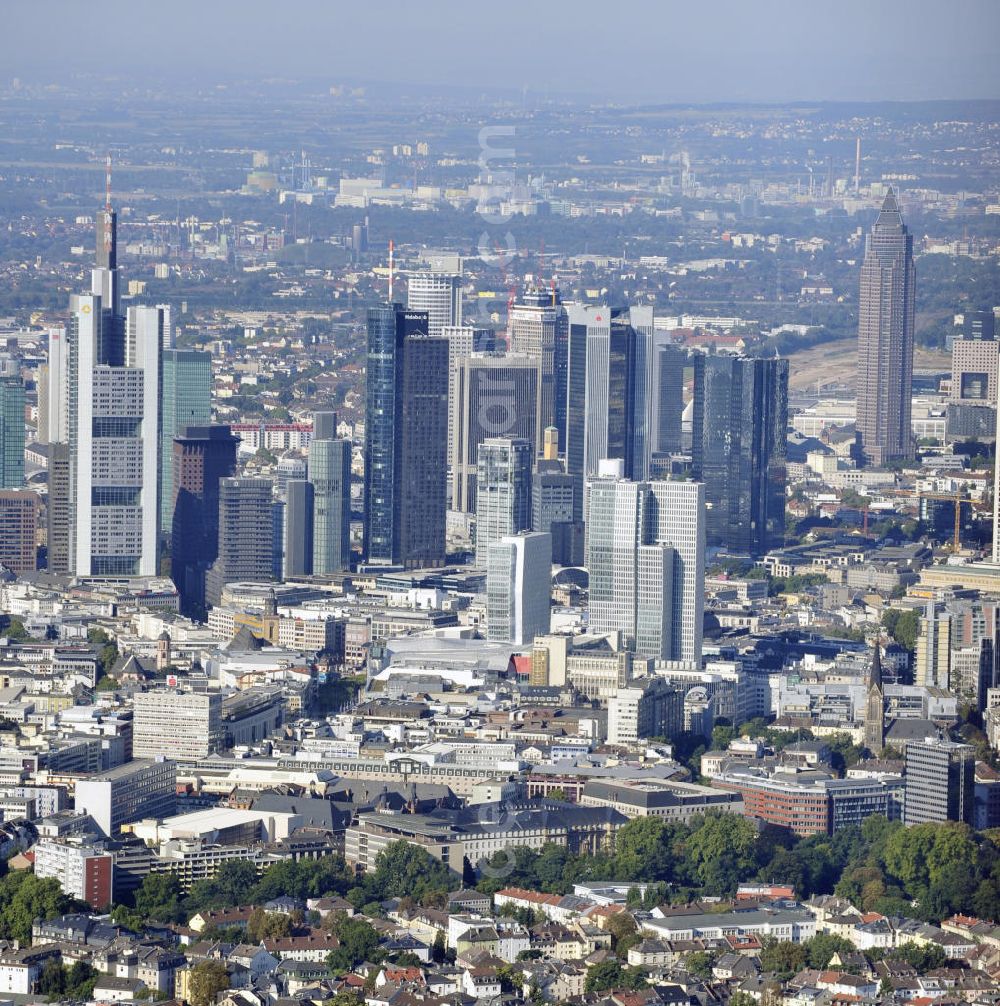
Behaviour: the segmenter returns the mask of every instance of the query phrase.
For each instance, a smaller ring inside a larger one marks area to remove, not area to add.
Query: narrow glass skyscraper
[[[286,490],[286,507],[284,517],[284,542],[283,573],[284,578],[296,576],[307,576],[313,572],[313,551],[315,494],[313,484],[308,481],[295,479],[287,481]]]
[[[654,331],[653,310],[647,307],[617,308],[570,305],[565,377],[566,391],[565,452],[567,471],[589,477],[596,474],[600,463],[607,458],[621,460],[625,477],[643,480],[648,476],[651,458],[657,446],[659,379],[657,348],[666,335]]]
[[[912,457],[911,409],[915,288],[912,237],[902,222],[895,196],[890,189],[867,240],[860,281],[857,377],[857,446],[860,463],[879,466],[894,459]]]
[[[479,353],[459,358],[453,372],[453,448],[451,456],[450,503],[452,509],[467,513],[475,511],[479,447],[488,438],[520,438],[528,441],[532,455],[536,452],[539,439],[539,407],[540,370],[537,359],[526,355]]]
[[[173,438],[182,435],[188,426],[201,427],[210,424],[212,385],[211,357],[208,353],[170,349],[162,353],[161,439],[160,469],[161,491],[161,525],[164,532],[169,533],[171,529],[173,498]],[[161,344],[169,325],[162,307],[153,308],[160,318]]]
[[[413,568],[439,566],[445,563],[447,410],[448,404],[448,340],[429,337],[427,313],[405,310],[398,304],[389,303],[369,309],[366,415],[364,556],[368,563]]]
[[[342,572],[350,569],[350,511],[351,443],[343,439],[313,439],[310,444],[308,472],[313,491],[312,502],[312,526],[310,572],[320,575]]]
[[[566,310],[561,303],[558,290],[532,289],[524,293],[518,302],[511,307],[508,317],[507,341],[509,352],[527,355],[538,361],[540,368],[540,387],[539,400],[541,429],[554,424],[560,431],[560,436],[564,435],[564,422],[558,417],[565,412],[566,404],[559,389],[565,386],[565,381],[558,376],[565,373],[568,327]]]
[[[739,555],[758,555],[783,543],[785,507],[788,361],[698,354],[694,358],[694,386],[692,476],[704,482],[707,509],[707,542]]]
[[[24,482],[25,420],[25,391],[23,383],[19,377],[0,377],[0,489],[13,489],[20,488]]]

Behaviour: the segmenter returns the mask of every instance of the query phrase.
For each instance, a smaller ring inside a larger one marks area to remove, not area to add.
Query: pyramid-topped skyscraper
[[[915,278],[912,250],[912,237],[903,223],[895,195],[890,188],[867,240],[860,282],[857,384],[857,431],[859,460],[863,463],[879,466],[895,459],[912,457],[911,411]]]

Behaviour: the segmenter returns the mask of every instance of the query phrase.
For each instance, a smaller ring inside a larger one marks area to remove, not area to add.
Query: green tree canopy
[[[332,975],[340,975],[366,960],[376,962],[380,956],[378,934],[364,918],[347,916],[346,913],[336,913],[330,921],[329,928],[341,944],[327,955],[326,964]]]
[[[251,913],[247,926],[247,935],[250,942],[257,944],[265,940],[280,938],[290,935],[292,929],[292,921],[289,915],[276,912],[267,912],[262,908],[258,907]]]
[[[734,814],[708,815],[701,826],[694,831],[684,844],[684,850],[694,878],[707,893],[720,895],[732,893],[740,881],[752,873],[755,866],[754,849],[757,838],[756,826],[749,819]]]
[[[883,626],[895,642],[910,652],[914,652],[920,628],[920,615],[916,609],[910,609],[905,611],[895,608],[888,608],[883,612],[881,621]]]
[[[189,982],[189,996],[190,1006],[212,1006],[218,994],[229,988],[229,977],[226,967],[221,961],[213,960],[207,960],[197,963],[191,970]]]
[[[711,980],[713,976],[712,968],[715,962],[715,955],[709,951],[696,951],[686,955],[684,959],[684,966],[690,973],[706,981]]]
[[[806,947],[802,944],[771,939],[766,940],[759,956],[762,968],[767,972],[775,972],[782,976],[790,976],[801,970],[806,964],[808,955]]]
[[[456,886],[456,876],[443,864],[420,847],[403,841],[398,841],[387,846],[377,857],[374,872],[370,875],[372,891],[378,891],[378,900],[410,894],[419,899],[429,891],[448,891]]]
[[[174,922],[185,921],[185,913],[181,905],[181,889],[177,877],[172,873],[150,873],[145,876],[135,895],[135,907],[139,915],[151,920],[161,922]]]
[[[187,900],[188,911],[195,911],[203,909],[221,909],[247,903],[258,880],[257,867],[248,860],[226,860],[219,868],[213,877],[198,881],[192,887]]]
[[[670,851],[667,845],[668,828],[660,817],[635,817],[620,828],[616,836],[616,867],[618,877],[622,880],[641,880],[652,881],[670,878]]]
[[[62,892],[59,882],[52,878],[41,879],[26,871],[10,872],[0,880],[0,938],[18,940],[25,945],[30,944],[33,921],[37,918],[48,919],[56,917],[72,909],[76,903]]]
[[[825,969],[834,955],[838,953],[851,953],[855,951],[854,945],[841,937],[830,934],[818,934],[804,943],[809,967],[817,969]]]
[[[642,968],[623,968],[618,960],[611,959],[597,964],[588,969],[585,981],[585,991],[589,993],[616,989],[634,990],[640,988],[646,983],[645,974]]]

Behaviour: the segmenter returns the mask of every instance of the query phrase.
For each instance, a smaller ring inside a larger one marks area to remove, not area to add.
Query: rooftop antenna
[[[110,151],[106,154],[106,197],[105,208],[106,212],[110,213],[112,208],[111,203],[112,169],[112,159]]]
[[[389,301],[391,304],[393,297],[394,265],[394,243],[392,239],[389,240],[389,272],[388,289]]]

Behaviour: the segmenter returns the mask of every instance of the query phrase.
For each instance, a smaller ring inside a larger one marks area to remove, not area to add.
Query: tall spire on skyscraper
[[[109,152],[105,161],[105,205],[96,215],[96,249],[95,266],[91,275],[91,293],[101,298],[102,327],[98,352],[100,362],[119,367],[125,363],[125,322],[121,304],[121,298],[117,259],[117,216],[111,204],[111,156]]]
[[[111,188],[112,182],[112,159],[109,151],[105,163],[105,202],[104,207],[97,216],[96,251],[96,266],[100,268],[117,269],[117,218],[112,206]]]

